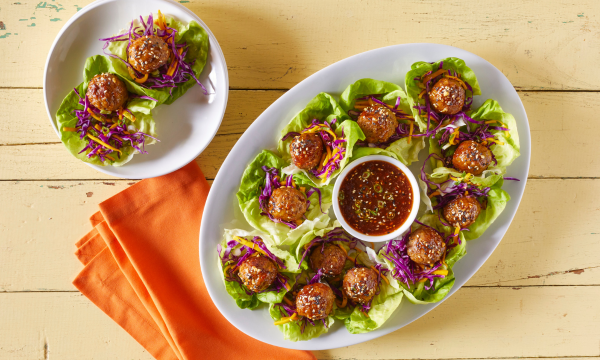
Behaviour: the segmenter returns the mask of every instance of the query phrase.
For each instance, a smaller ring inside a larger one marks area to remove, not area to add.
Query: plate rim
[[[510,85],[518,100],[516,103],[524,116],[522,123],[525,133],[519,133],[521,154],[526,153],[527,157],[522,158],[525,163],[525,178],[520,180],[524,184],[514,195],[518,195],[518,199],[513,199],[515,206],[515,210],[506,221],[506,228],[502,233],[501,237],[490,252],[480,264],[472,268],[472,274],[465,279],[456,279],[455,284],[446,296],[440,301],[429,305],[425,312],[418,317],[401,326],[383,329],[379,327],[377,336],[367,337],[357,337],[350,341],[332,346],[298,346],[296,345],[310,344],[310,340],[295,342],[284,340],[287,346],[282,346],[281,342],[275,342],[270,339],[260,339],[243,331],[223,310],[224,306],[212,301],[221,313],[232,325],[245,334],[259,341],[278,347],[302,350],[325,350],[354,345],[375,339],[398,330],[421,318],[448,299],[466,283],[474,275],[496,250],[512,223],[520,205],[527,183],[531,157],[531,134],[528,117],[522,101],[513,85],[504,74],[489,61],[476,54],[464,49],[444,44],[420,42],[418,43],[410,43],[396,44],[370,50],[353,55],[335,62],[309,76],[294,86],[265,109],[257,118],[261,117],[285,97],[293,95],[293,90],[313,78],[319,77],[321,73],[334,66],[340,66],[339,64],[356,57],[390,48],[408,46],[434,46],[439,47],[440,51],[449,50],[465,52],[494,68]],[[205,209],[210,208],[213,203],[217,201],[214,189],[218,187],[229,162],[234,161],[231,155],[236,149],[243,146],[241,139],[250,130],[261,125],[255,120],[245,131],[230,151],[228,155],[221,165],[212,185],[205,204]],[[199,254],[201,271],[204,255],[202,244],[206,227],[201,226],[199,233]],[[207,283],[208,276],[206,272],[202,271],[203,282]],[[205,218],[209,212],[204,210],[202,217],[202,223],[206,223]],[[207,291],[213,300],[213,294],[207,285]],[[524,143],[528,146],[523,147]],[[365,335],[370,333],[360,334]]]
[[[209,141],[202,147],[197,152],[192,159],[184,164],[153,173],[147,176],[136,176],[123,174],[119,174],[109,170],[115,168],[113,165],[105,166],[101,166],[81,161],[86,165],[104,174],[124,179],[141,179],[157,177],[171,173],[182,168],[196,159],[212,142],[219,130],[223,120],[227,108],[229,92],[229,76],[227,64],[222,50],[218,41],[208,26],[193,12],[181,4],[174,0],[153,0],[155,1],[168,3],[177,7],[186,13],[201,25],[208,34],[210,47],[209,52],[215,50],[219,60],[223,64],[224,84],[226,89],[224,93],[224,104],[219,117],[218,123]],[[50,110],[47,97],[48,89],[47,76],[49,64],[58,42],[73,23],[86,13],[104,4],[114,2],[119,2],[119,0],[97,0],[85,6],[70,18],[60,30],[56,36],[50,48],[44,65],[43,84],[42,88],[46,112],[53,128],[62,144],[61,137],[53,115]],[[98,55],[104,55],[99,52]]]

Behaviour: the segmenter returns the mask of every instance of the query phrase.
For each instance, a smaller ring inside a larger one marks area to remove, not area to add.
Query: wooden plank
[[[55,143],[60,142],[49,121],[44,102],[42,90],[34,89],[0,89],[0,145]],[[228,106],[221,126],[218,131],[218,135],[238,134],[243,133],[248,126],[271,104],[285,92],[277,90],[265,91],[242,91],[232,90],[229,94]]]
[[[465,288],[427,315],[404,328],[373,341],[348,347],[314,353],[320,359],[446,359],[540,357],[598,357],[598,349],[600,310],[597,305],[597,299],[600,295],[600,287],[574,287],[532,287],[515,290],[511,288]],[[135,341],[83,296],[78,293],[14,293],[0,295],[0,323],[13,325],[0,327],[0,359],[109,359],[152,359]],[[44,348],[49,356],[44,357]]]
[[[532,139],[532,154],[530,175],[534,177],[600,177],[600,167],[596,157],[597,149],[597,135],[600,131],[600,122],[593,120],[600,111],[600,93],[565,92],[521,92],[521,98],[528,113]],[[0,144],[57,143],[44,145],[36,144],[24,146],[0,146],[0,158],[15,160],[0,163],[0,179],[108,179],[112,177],[100,173],[73,158],[60,144],[46,117],[39,90],[14,90],[0,90]],[[232,91],[227,111],[218,135],[198,160],[208,178],[214,178],[218,169],[237,139],[262,111],[281,95],[283,91]],[[34,106],[26,105],[32,98]],[[18,116],[21,110],[24,116]]]
[[[518,213],[505,237],[491,258],[466,285],[471,286],[509,286],[513,287],[537,285],[600,285],[600,225],[597,221],[600,216],[600,180],[531,180],[529,184]],[[121,191],[134,182],[130,181],[106,181],[102,182],[80,181],[30,181],[24,182],[0,182],[0,192],[3,196],[0,211],[0,292],[29,291],[53,291],[76,290],[70,283],[82,267],[73,255],[75,242],[91,229],[87,218],[97,210],[98,203]]]
[[[599,58],[600,37],[594,35],[600,30],[600,2],[593,0],[562,1],[554,0],[544,6],[538,3],[515,0],[496,2],[470,2],[466,11],[463,1],[432,0],[425,2],[400,2],[388,1],[376,5],[358,0],[326,2],[315,0],[301,2],[232,0],[227,2],[191,0],[183,3],[202,18],[218,38],[228,63],[232,88],[263,88],[287,89],[322,68],[344,58],[372,49],[400,43],[426,42],[447,44],[463,48],[489,60],[506,75],[518,89],[600,89],[600,73],[595,71]],[[2,7],[2,19],[5,29],[0,31],[0,41],[4,49],[12,50],[0,52],[0,87],[41,87],[44,64],[53,40],[65,22],[91,0],[63,0],[59,3],[27,1],[5,3]]]

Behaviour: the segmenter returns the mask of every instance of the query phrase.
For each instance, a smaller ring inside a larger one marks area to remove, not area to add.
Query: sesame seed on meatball
[[[432,265],[441,259],[446,250],[446,244],[438,232],[427,226],[422,226],[410,235],[407,247],[407,252],[411,260],[420,265]]]
[[[298,315],[307,317],[312,320],[320,320],[326,318],[332,311],[335,298],[333,291],[328,285],[321,283],[315,283],[313,284],[304,286],[299,292],[296,298],[296,307]]]
[[[473,196],[459,196],[444,206],[443,211],[444,218],[454,227],[467,228],[475,222],[481,211],[481,206],[478,200]]]
[[[248,290],[256,293],[264,290],[270,287],[276,279],[278,271],[277,266],[274,261],[264,256],[252,256],[247,259],[240,265],[238,275]]]
[[[450,78],[441,78],[433,87],[429,92],[429,98],[434,110],[439,113],[452,115],[458,113],[463,108],[465,101],[465,91],[458,81]]]
[[[378,273],[372,269],[364,267],[356,267],[351,269],[345,274],[343,282],[343,289],[345,294],[354,302],[361,304],[366,304],[372,299],[376,292],[378,284]]]
[[[289,147],[290,152],[293,163],[299,168],[305,170],[310,170],[318,167],[320,159],[321,159],[324,152],[324,144],[319,134],[313,133],[304,133],[294,138],[290,144]]]
[[[346,260],[346,255],[339,246],[328,244],[323,249],[323,245],[316,246],[312,251],[310,258],[311,267],[315,272],[320,268],[326,276],[331,276],[333,277],[341,274]]]
[[[476,175],[479,175],[488,168],[492,161],[492,155],[490,150],[485,146],[473,140],[466,140],[459,144],[452,157],[452,163],[455,169]]]
[[[398,124],[395,114],[388,108],[383,106],[369,106],[360,115],[357,122],[366,137],[366,141],[370,143],[379,143],[386,142],[396,131]]]
[[[124,107],[129,95],[125,84],[115,75],[107,73],[95,75],[89,83],[86,95],[91,104],[98,109],[105,111],[114,111]]]
[[[268,203],[268,212],[274,217],[278,219],[290,222],[300,220],[309,207],[306,196],[303,193],[296,189],[291,187],[281,187],[274,190],[272,193]]]
[[[167,63],[170,53],[168,44],[161,38],[155,35],[151,35],[149,36],[143,36],[133,41],[128,50],[128,62],[138,71],[144,74],[151,73]]]

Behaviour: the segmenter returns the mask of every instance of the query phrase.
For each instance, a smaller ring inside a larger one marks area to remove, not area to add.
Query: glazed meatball
[[[427,226],[422,226],[410,235],[407,247],[407,252],[412,261],[421,265],[432,265],[441,259],[446,250],[446,244],[438,232]]]
[[[128,61],[135,69],[143,74],[148,74],[158,69],[162,66],[166,64],[170,56],[169,47],[163,39],[154,35],[149,36],[143,36],[133,41],[128,50]]]
[[[264,256],[254,256],[247,259],[240,265],[238,275],[248,290],[256,293],[264,290],[271,286],[277,276],[278,272],[277,265],[270,259]]]
[[[289,147],[290,152],[293,163],[300,169],[309,170],[316,168],[318,166],[324,151],[324,145],[320,136],[315,133],[305,133],[294,138],[290,144]]]
[[[477,199],[473,196],[459,196],[444,206],[443,211],[444,218],[453,226],[456,227],[466,228],[475,222],[481,211],[481,206]]]
[[[429,92],[429,99],[435,111],[442,114],[448,114],[452,115],[458,113],[463,108],[465,100],[465,91],[458,81],[448,78],[442,78],[437,82]]]
[[[296,189],[291,187],[281,187],[274,190],[268,202],[268,212],[274,217],[281,220],[292,222],[301,219],[308,208],[308,204],[306,196],[303,193]]]
[[[332,311],[335,298],[334,293],[328,285],[321,283],[315,283],[313,284],[304,286],[299,292],[296,298],[296,307],[298,315],[307,317],[312,320],[320,320],[326,318]]]
[[[351,269],[345,274],[343,282],[343,289],[345,294],[354,302],[362,304],[366,304],[372,299],[376,292],[378,284],[378,273],[372,269],[364,267],[356,267]]]
[[[324,275],[333,277],[341,274],[346,260],[346,256],[342,249],[335,245],[327,244],[324,248],[321,245],[314,248],[310,256],[311,268],[315,271],[322,268]]]
[[[380,106],[372,106],[365,109],[360,115],[357,122],[366,137],[366,141],[370,143],[380,143],[385,142],[395,133],[398,126],[398,123],[394,113],[386,107]]]
[[[479,143],[472,140],[467,140],[459,144],[452,157],[452,164],[455,169],[476,175],[479,175],[488,168],[492,161],[492,155],[489,149]]]
[[[114,111],[123,107],[128,99],[128,92],[125,85],[117,76],[107,73],[95,75],[89,83],[86,95],[92,105],[100,110],[109,111]]]

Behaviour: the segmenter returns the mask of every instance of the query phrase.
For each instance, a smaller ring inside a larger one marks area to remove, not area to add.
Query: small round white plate
[[[153,110],[157,136],[160,142],[147,147],[148,154],[136,154],[131,161],[120,167],[86,164],[101,172],[118,177],[137,179],[154,177],[170,173],[184,166],[195,159],[209,144],[217,132],[223,118],[227,102],[229,86],[228,74],[225,59],[218,42],[206,24],[192,12],[177,2],[169,0],[100,0],[86,6],[70,19],[60,31],[51,48],[46,64],[44,75],[44,95],[47,111],[52,125],[59,136],[55,116],[62,101],[69,92],[83,81],[83,69],[86,59],[91,56],[101,54],[104,43],[98,40],[118,33],[123,29],[128,28],[132,20],[152,13],[156,15],[159,10],[164,14],[185,22],[195,20],[208,32],[210,45],[207,63],[199,79],[211,94],[205,95],[197,84],[185,93],[186,94],[170,105],[163,104]]]
[[[503,188],[510,194],[511,198],[503,212],[481,238],[468,242],[466,255],[454,267],[456,282],[446,299],[459,289],[479,269],[492,253],[506,232],[517,210],[525,188],[529,168],[531,144],[529,126],[524,108],[516,91],[506,77],[488,61],[467,51],[449,46],[434,44],[406,44],[381,48],[350,57],[321,70],[303,81],[282,96],[260,115],[238,141],[222,165],[210,191],[203,216],[200,234],[200,262],[205,283],[214,302],[223,315],[235,326],[246,334],[264,342],[281,347],[308,350],[320,350],[348,346],[380,337],[407,325],[441,304],[415,305],[404,299],[391,317],[380,329],[364,334],[350,334],[341,321],[337,321],[327,334],[305,342],[291,342],[285,340],[264,307],[253,311],[239,309],[226,291],[219,271],[216,247],[222,238],[224,226],[228,226],[239,210],[235,197],[243,171],[253,158],[264,148],[274,148],[284,126],[319,92],[327,92],[339,96],[348,85],[362,78],[370,78],[392,82],[404,86],[405,75],[413,63],[419,61],[435,61],[448,57],[459,57],[476,73],[483,94],[475,97],[474,107],[478,107],[488,98],[497,100],[505,112],[513,114],[516,120],[521,144],[521,155],[508,169],[506,176],[520,178],[520,182],[506,181]],[[420,161],[409,167],[417,177],[427,152],[424,148]],[[447,324],[449,332],[452,324]]]

